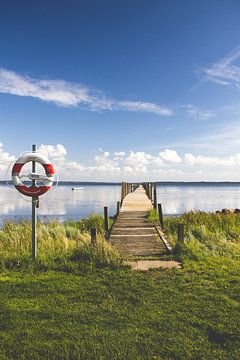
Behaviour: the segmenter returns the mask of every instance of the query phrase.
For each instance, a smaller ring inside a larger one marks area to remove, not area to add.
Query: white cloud
[[[215,117],[215,115],[213,111],[208,110],[204,110],[200,109],[194,105],[190,104],[181,106],[186,112],[188,115],[194,119],[199,120],[207,120],[211,118]]]
[[[182,161],[182,160],[175,150],[165,149],[167,150],[163,150],[165,151],[159,153],[160,156],[164,161],[169,162],[174,162],[178,163]]]
[[[207,79],[216,83],[223,85],[233,85],[240,89],[240,66],[236,63],[240,58],[240,50],[239,48],[234,50],[224,58],[214,64],[208,68],[206,68],[200,69],[200,71],[205,77]]]
[[[68,107],[75,107],[79,106],[92,111],[113,111],[120,110],[125,111],[146,112],[164,116],[168,116],[172,115],[172,110],[162,107],[155,103],[139,101],[122,101],[108,97],[102,92],[94,90],[81,84],[66,82],[68,81],[60,80],[38,79],[28,76],[24,76],[2,68],[0,71],[0,92],[13,95],[33,97],[44,101],[53,103],[59,106]]]
[[[7,152],[5,152],[3,148],[3,144],[1,142],[0,145],[0,171],[4,179],[9,165],[16,159],[15,156],[11,155]]]
[[[207,156],[199,154],[185,153],[180,156],[175,150],[169,149],[165,149],[158,155],[146,153],[143,151],[130,151],[123,157],[116,159],[114,152],[100,151],[91,159],[84,163],[71,160],[64,145],[60,144],[56,145],[44,144],[37,149],[50,158],[57,170],[60,180],[99,181],[119,181],[123,180],[136,181],[161,181],[165,180],[172,181],[199,181],[203,180],[208,181],[218,181],[222,180],[235,181],[239,180],[240,176],[240,153],[232,154],[228,156]],[[10,164],[15,160],[15,156],[10,154],[0,147],[0,173],[1,179],[5,179],[6,171]]]
[[[144,152],[136,152],[130,151],[130,152],[127,158],[126,159],[126,164],[132,166],[142,166],[147,165],[151,162],[152,158],[152,156]]]
[[[230,165],[230,163],[224,159],[220,159],[215,157],[205,156],[200,156],[202,155],[196,156],[195,156],[191,154],[185,154],[184,159],[186,164],[188,164],[192,166],[194,165],[197,166],[221,166]]]
[[[123,157],[127,154],[125,152],[121,151],[117,152],[114,152],[114,156],[116,156],[120,158],[121,157]]]
[[[158,115],[169,116],[173,115],[173,111],[167,108],[161,107],[158,105],[152,103],[146,102],[134,101],[136,102],[130,101],[120,101],[118,104],[120,109],[130,111],[142,112],[146,112],[153,113]]]
[[[123,171],[126,173],[133,173],[134,171],[134,169],[132,167],[128,166],[124,166]]]
[[[228,167],[239,166],[240,164],[240,154],[236,154],[232,156],[224,157],[219,157],[203,156],[201,155],[195,156],[191,154],[185,154],[184,157],[184,161],[187,165],[194,166],[200,166],[209,167],[207,166]]]
[[[51,158],[53,161],[60,162],[64,160],[67,154],[67,150],[66,149],[63,145],[59,144],[55,145],[57,146],[49,145],[44,145],[42,144],[38,149],[39,153],[40,152],[47,157]]]

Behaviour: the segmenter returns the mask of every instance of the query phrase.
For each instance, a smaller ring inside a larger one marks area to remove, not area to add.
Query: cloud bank
[[[47,145],[43,144],[37,149],[50,159],[56,167],[58,171],[60,180],[91,181],[120,181],[124,180],[131,181],[239,181],[240,175],[240,153],[233,154],[225,157],[209,156],[199,154],[197,155],[190,153],[180,154],[176,151],[172,149],[165,149],[157,154],[152,154],[141,151],[123,151],[120,149],[111,153],[102,149],[98,150],[94,157],[86,162],[82,162],[72,161],[69,157],[68,152],[64,145],[60,144],[54,145]],[[7,169],[11,163],[15,160],[15,156],[5,152],[2,145],[0,147],[0,179],[4,180]]]
[[[92,111],[126,111],[150,113],[163,116],[169,116],[173,115],[173,111],[169,108],[160,106],[154,103],[141,101],[123,101],[107,97],[103,92],[95,91],[89,87],[83,85],[62,80],[37,79],[32,77],[20,75],[15,72],[1,68],[0,71],[0,92],[19,96],[36,98],[46,102],[50,102],[63,107],[81,107],[84,109]]]

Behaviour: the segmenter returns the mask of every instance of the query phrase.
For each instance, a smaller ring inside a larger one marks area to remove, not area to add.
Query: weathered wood
[[[184,224],[180,223],[178,225],[178,243],[183,244],[184,242]]]
[[[151,201],[153,196],[152,195],[152,181],[150,184],[150,199]]]
[[[147,220],[147,211],[152,209],[152,203],[149,196],[150,187],[150,183],[145,183],[144,187],[135,185],[135,190],[124,197],[119,213],[112,229],[109,241],[119,251],[124,255],[137,256],[159,256],[168,253],[166,247],[160,237],[159,234],[154,225]],[[146,190],[143,190],[145,186]]]
[[[163,231],[164,227],[163,218],[162,207],[161,203],[159,204],[158,205],[158,212],[160,225]]]
[[[121,184],[121,205],[122,203],[122,202],[124,198],[124,194],[123,185],[123,181]]]
[[[117,205],[117,216],[119,214],[120,208],[120,202],[118,200]]]
[[[96,228],[92,228],[90,229],[91,237],[91,244],[94,246],[96,246],[97,241],[96,234]]]
[[[157,190],[156,183],[154,183],[154,201],[153,205],[156,210],[157,208]]]
[[[104,208],[104,226],[105,232],[108,232],[109,228],[108,213],[108,208],[106,205]]]

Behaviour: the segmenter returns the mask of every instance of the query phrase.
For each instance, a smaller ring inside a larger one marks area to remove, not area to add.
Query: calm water
[[[109,215],[114,215],[116,210],[116,204],[120,199],[120,192],[121,190],[119,185],[84,185],[83,191],[72,191],[72,186],[67,186],[59,185],[59,186],[40,197],[40,207],[38,210],[39,217],[44,219],[57,218],[61,221],[68,219],[78,219],[94,213],[103,214],[103,206],[109,206]],[[215,211],[224,207],[231,208],[240,208],[240,185],[227,185],[190,185],[159,185],[157,189],[158,202],[162,203],[164,215],[177,215],[187,211],[194,210]],[[0,222],[7,218],[11,218],[15,219],[20,217],[29,218],[31,214],[31,202],[27,199],[20,196],[13,186],[5,185],[0,185]]]

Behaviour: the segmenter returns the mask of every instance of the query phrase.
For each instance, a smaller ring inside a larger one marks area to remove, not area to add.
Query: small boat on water
[[[83,190],[83,187],[72,187],[72,189],[73,191],[78,190]]]

